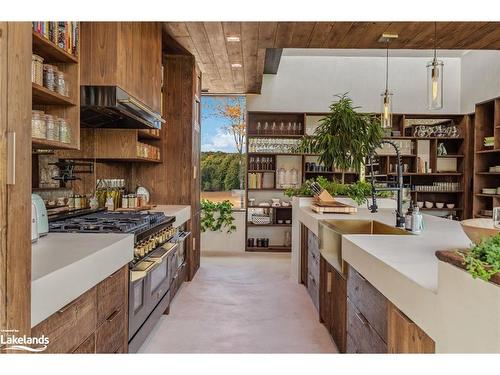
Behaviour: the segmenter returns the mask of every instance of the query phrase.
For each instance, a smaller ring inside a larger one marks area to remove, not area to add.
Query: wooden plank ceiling
[[[195,56],[203,75],[202,89],[207,90],[211,93],[260,93],[266,53],[267,48],[352,48],[363,49],[382,48],[378,40],[383,32],[391,32],[399,34],[399,38],[390,44],[393,49],[432,49],[434,45],[434,22],[428,22],[207,22],[166,22],[163,30],[184,48]],[[500,22],[437,22],[437,48],[442,49],[485,49],[496,50],[500,49]],[[227,37],[239,37],[240,41],[228,41]]]

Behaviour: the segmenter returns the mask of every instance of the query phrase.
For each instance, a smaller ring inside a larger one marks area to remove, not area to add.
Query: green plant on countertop
[[[371,184],[365,181],[359,181],[349,184],[344,184],[335,179],[331,181],[320,175],[316,180],[312,179],[307,180],[298,188],[285,190],[285,194],[290,197],[295,196],[312,196],[313,194],[310,187],[313,182],[317,182],[321,187],[327,191],[333,196],[343,196],[351,198],[359,205],[364,204],[371,195]],[[392,196],[390,192],[378,192],[376,196],[383,197],[390,197]]]
[[[500,272],[500,234],[498,234],[484,239],[478,244],[471,246],[470,250],[465,252],[459,252],[464,259],[467,271],[475,278],[479,278],[486,281],[490,280],[492,276]]]
[[[350,169],[360,172],[366,156],[379,146],[383,136],[383,131],[380,121],[376,116],[360,113],[355,110],[360,107],[354,107],[352,101],[346,94],[337,95],[338,100],[330,105],[330,112],[320,122],[313,135],[304,137],[298,147],[299,152],[318,154],[318,162],[325,166],[331,166],[344,171]],[[342,182],[344,182],[344,176],[342,172]]]
[[[227,228],[226,233],[230,233],[236,230],[236,226],[234,224],[234,218],[232,209],[233,205],[230,201],[226,200],[219,202],[215,202],[204,199],[201,202],[202,215],[201,216],[201,231],[206,232],[207,230],[214,231],[222,231]]]

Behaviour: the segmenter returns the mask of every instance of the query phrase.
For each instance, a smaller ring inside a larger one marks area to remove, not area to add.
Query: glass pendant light
[[[381,95],[382,99],[381,122],[382,128],[387,129],[392,129],[392,93],[388,89],[388,73],[389,69],[388,65],[389,61],[388,57],[389,55],[389,44],[387,41],[386,56],[386,80],[385,91]]]
[[[443,62],[437,59],[437,24],[435,21],[434,49],[434,57],[432,61],[427,64],[427,100],[429,109],[434,110],[441,109],[443,106]]]

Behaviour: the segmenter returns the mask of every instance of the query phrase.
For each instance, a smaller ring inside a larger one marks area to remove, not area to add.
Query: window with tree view
[[[227,200],[231,201],[235,207],[239,208],[243,201],[245,178],[245,159],[244,155],[246,138],[246,101],[244,96],[203,96],[201,101],[202,107],[201,113],[203,122],[201,133],[201,198],[216,202]]]

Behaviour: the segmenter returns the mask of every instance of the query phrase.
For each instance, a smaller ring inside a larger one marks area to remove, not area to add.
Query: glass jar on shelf
[[[43,85],[48,89],[52,91],[56,91],[56,77],[57,67],[53,65],[48,64],[44,64],[43,67]]]
[[[36,110],[32,110],[32,122],[31,120],[32,128],[32,137],[44,139],[46,139],[46,128],[45,113],[42,111]]]
[[[69,125],[66,120],[67,119],[62,118],[58,118],[59,130],[59,139],[61,142],[69,144],[71,141],[70,130]]]
[[[49,114],[45,114],[46,130],[46,139],[49,140],[59,140],[59,132],[58,130],[56,134],[56,122],[54,116]],[[57,133],[57,138],[56,136]]]
[[[60,95],[67,96],[69,95],[69,91],[68,82],[67,82],[65,73],[61,71],[57,70],[55,73],[56,81],[56,90]]]
[[[286,172],[284,168],[282,166],[278,171],[278,188],[284,188],[286,184]]]
[[[32,54],[32,73],[31,78],[32,82],[41,86],[43,85],[43,63],[44,59],[40,56],[35,54]]]

